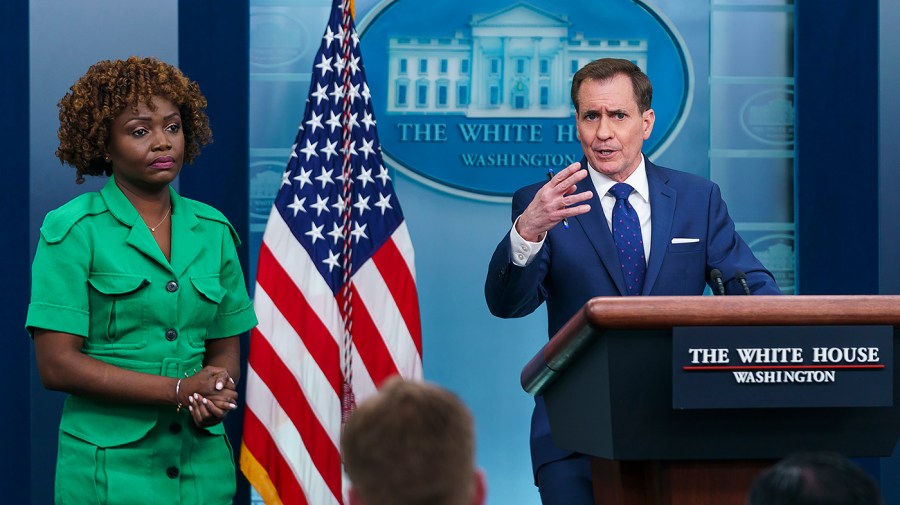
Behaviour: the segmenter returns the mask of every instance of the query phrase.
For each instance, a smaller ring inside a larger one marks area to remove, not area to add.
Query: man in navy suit
[[[717,185],[704,178],[654,165],[641,152],[643,141],[650,137],[656,116],[651,108],[652,88],[647,76],[629,60],[601,59],[587,64],[573,77],[572,90],[578,133],[584,154],[582,161],[566,167],[547,182],[524,187],[515,193],[512,206],[513,228],[500,242],[490,262],[484,293],[491,312],[498,317],[524,317],[543,303],[547,302],[549,334],[551,338],[591,297],[629,295],[702,295],[713,268],[722,272],[725,292],[743,295],[743,286],[736,278],[745,276],[747,286],[752,294],[780,294],[772,274],[762,266],[736,231]],[[589,457],[553,445],[543,400],[537,396],[531,430],[532,463],[543,504],[588,505],[593,503]],[[631,212],[634,241],[631,258],[615,240],[611,231],[622,223],[615,209],[619,205]],[[624,186],[627,202],[617,200],[612,192],[620,192]]]

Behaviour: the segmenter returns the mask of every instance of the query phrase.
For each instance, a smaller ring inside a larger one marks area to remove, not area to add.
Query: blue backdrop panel
[[[799,294],[877,294],[879,288],[878,257],[878,29],[878,0],[824,3],[810,0],[797,3],[796,57],[797,173],[797,238]]]
[[[896,126],[897,120],[900,116],[900,56],[900,31],[896,30],[897,23],[900,22],[900,3],[895,0],[881,0],[879,13],[880,31],[879,51],[880,97],[878,105],[880,133],[879,156],[880,224],[880,294],[900,294],[900,261],[896,261],[900,253],[900,236],[897,232],[900,228],[900,200],[896,196],[900,183],[900,150],[896,149],[897,131]]]
[[[4,371],[5,393],[3,414],[0,418],[0,432],[5,438],[5,456],[0,459],[0,487],[5,495],[1,501],[8,503],[27,503],[30,461],[29,441],[31,433],[28,413],[29,397],[29,380],[31,364],[30,345],[22,327],[29,293],[29,277],[21,274],[29,270],[29,218],[28,130],[29,76],[28,67],[28,0],[9,0],[0,6],[0,66],[5,70],[0,75],[0,124],[6,125],[0,139],[0,150],[11,163],[4,177],[8,197],[0,198],[0,213],[7,217],[3,232],[0,236],[0,246],[4,252],[2,264],[2,277],[5,281],[4,289],[0,290],[0,334],[6,336],[0,356],[0,370]]]
[[[208,101],[208,113],[215,142],[206,147],[193,165],[185,168],[179,178],[180,194],[211,205],[224,213],[241,236],[243,243],[238,252],[245,275],[249,273],[247,261],[249,239],[248,177],[248,95],[249,5],[246,0],[223,2],[211,0],[198,0],[179,3],[179,66],[186,75],[199,84]],[[225,424],[237,458],[239,454],[243,410],[239,409],[228,417]],[[234,503],[249,503],[249,485],[238,470],[238,488]],[[248,334],[242,336],[242,355],[246,358],[248,350]],[[239,381],[239,395],[244,395],[243,381]],[[246,371],[246,359],[242,359],[242,377]]]
[[[879,0],[825,4],[811,0],[798,2],[795,38],[796,52],[797,175],[797,194],[796,199],[799,294],[879,294],[879,209],[886,203],[879,202],[879,33]],[[865,459],[857,461],[880,481],[887,504],[897,503],[900,496],[895,478],[887,476],[898,467],[896,456],[880,459]],[[895,229],[885,238],[896,241]]]

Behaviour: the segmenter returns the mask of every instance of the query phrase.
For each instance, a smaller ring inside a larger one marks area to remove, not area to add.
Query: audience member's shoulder
[[[108,211],[105,203],[99,193],[93,191],[78,196],[56,209],[47,214],[41,227],[40,232],[46,242],[53,243],[63,240],[75,224],[88,216],[99,214]]]

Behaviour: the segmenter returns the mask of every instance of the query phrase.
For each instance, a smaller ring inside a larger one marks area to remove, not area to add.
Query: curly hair
[[[140,58],[133,56],[125,60],[105,60],[92,65],[84,75],[78,79],[58,104],[60,125],[58,130],[59,146],[55,153],[62,163],[76,167],[76,183],[84,183],[84,175],[112,175],[112,165],[103,159],[106,152],[111,122],[129,105],[136,113],[139,103],[145,103],[151,110],[155,110],[152,100],[153,96],[161,96],[172,102],[179,110],[182,120],[185,143],[184,162],[190,164],[200,153],[200,148],[213,140],[206,111],[207,102],[196,82],[190,80],[177,68],[154,58]]]

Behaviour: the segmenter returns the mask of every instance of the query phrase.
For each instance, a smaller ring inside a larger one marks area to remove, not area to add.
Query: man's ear
[[[653,127],[655,122],[655,113],[653,109],[648,109],[642,113],[642,129],[643,139],[647,140],[652,132]]]
[[[485,474],[481,469],[475,469],[475,477],[473,498],[472,505],[483,505],[486,501],[487,486]]]

